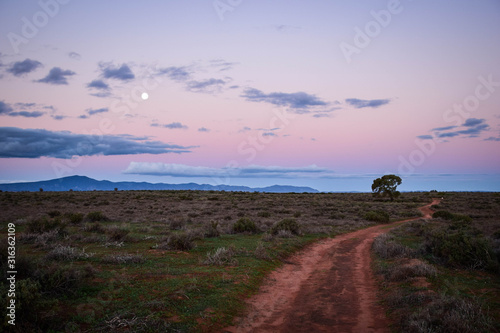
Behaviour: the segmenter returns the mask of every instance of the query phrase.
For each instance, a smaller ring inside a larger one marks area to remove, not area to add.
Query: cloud
[[[484,140],[485,141],[498,141],[496,142],[500,141],[500,137],[490,137]]]
[[[223,59],[215,59],[210,61],[210,67],[216,68],[219,72],[229,70],[233,68],[233,66],[238,64],[240,63],[234,62],[230,62]]]
[[[368,107],[373,108],[377,108],[386,104],[390,103],[390,99],[382,99],[364,100],[355,98],[351,98],[345,100],[346,103],[358,109],[361,108],[366,108]]]
[[[37,118],[42,116],[46,113],[38,111],[30,111],[32,112],[26,111],[21,111],[17,112],[13,112],[9,113],[9,116],[18,116],[32,118]]]
[[[13,127],[0,127],[0,158],[31,158],[48,157],[68,159],[74,156],[115,155],[180,153],[191,152],[192,146],[188,147],[164,143],[159,141],[149,141],[145,138],[140,138],[127,135],[109,135],[95,136],[83,134],[75,134],[68,131],[50,131],[42,129],[24,129]]]
[[[108,112],[109,110],[108,108],[92,109],[91,110],[90,108],[85,110],[89,115],[93,115],[95,114]]]
[[[204,128],[206,127],[202,127],[197,130],[200,132],[210,132],[210,129]]]
[[[3,102],[5,101],[0,101],[0,115],[5,115],[15,117],[37,118],[42,116],[47,113],[42,111],[37,110],[41,108],[51,110],[52,112],[56,112],[53,106],[43,106],[43,104],[31,103],[16,103],[12,106],[13,105]]]
[[[244,127],[240,130],[239,129],[238,133],[244,133],[252,130],[250,127],[246,126]]]
[[[211,78],[206,80],[198,81],[192,80],[187,83],[187,89],[191,91],[198,92],[209,92],[207,93],[219,91],[224,84],[225,86],[226,82],[225,81],[220,79]]]
[[[88,114],[86,115],[81,115],[77,118],[84,119],[88,119],[90,115],[91,116],[96,114],[108,112],[110,110],[107,108],[93,109],[90,108],[85,110],[85,112]]]
[[[432,129],[432,131],[445,131],[457,128],[457,126],[448,126],[446,127],[441,127]]]
[[[88,89],[89,88],[93,88],[101,90],[108,90],[110,89],[109,85],[102,80],[98,79],[96,79],[87,84]]]
[[[151,126],[154,127],[160,127],[170,129],[188,129],[188,126],[181,124],[183,123],[178,122],[174,122],[169,124],[164,124],[152,123]]]
[[[176,81],[185,81],[191,78],[190,73],[187,68],[188,67],[181,66],[183,67],[170,66],[172,67],[162,68],[158,69],[156,73],[158,75],[164,75],[168,77],[170,79]]]
[[[63,70],[59,67],[55,67],[50,70],[50,71],[47,76],[41,79],[36,81],[37,82],[59,85],[66,85],[68,84],[67,80],[67,76],[71,76],[76,74],[76,73],[70,70]]]
[[[278,135],[272,132],[265,132],[261,134],[263,135],[261,136],[270,136],[275,137]]]
[[[6,71],[16,76],[22,76],[35,70],[42,66],[42,63],[38,61],[27,58],[25,60],[13,63]]]
[[[437,138],[442,138],[465,137],[470,138],[474,138],[479,136],[482,132],[486,131],[490,128],[485,119],[469,118],[460,126],[449,126],[436,128],[432,129]]]
[[[303,167],[260,166],[258,165],[253,165],[237,168],[230,168],[226,167],[220,168],[215,168],[200,166],[192,166],[180,164],[171,164],[148,162],[131,162],[127,168],[123,173],[128,174],[150,175],[178,177],[221,177],[232,176],[238,178],[295,178],[299,177],[304,178],[329,178],[334,177],[334,172],[326,168],[321,168],[314,165]]]
[[[433,136],[431,135],[421,135],[419,136],[416,137],[423,140],[432,140],[433,138]]]
[[[66,118],[66,116],[60,115],[51,115],[52,118],[56,120],[62,120]]]
[[[301,109],[306,111],[304,113],[308,112],[307,110],[312,107],[323,107],[328,105],[329,103],[323,101],[314,95],[308,94],[304,92],[289,93],[275,92],[267,94],[257,89],[253,88],[249,88],[244,91],[243,96],[247,101],[256,102],[264,102],[272,104],[278,106],[287,106],[293,109],[299,110]]]
[[[109,79],[116,79],[124,81],[127,81],[135,78],[135,76],[128,65],[123,63],[120,67],[116,67],[113,65],[114,64],[101,62],[99,65],[100,68],[102,73],[101,72],[102,77]]]
[[[0,115],[8,115],[9,113],[13,111],[13,109],[10,104],[3,102],[5,101],[0,101]]]
[[[440,138],[449,138],[458,136],[459,134],[455,132],[451,132],[447,133],[439,133],[436,135]]]
[[[462,126],[470,127],[479,125],[484,123],[485,121],[485,119],[469,118],[468,118]]]
[[[75,52],[69,52],[68,55],[68,57],[75,60],[79,60],[81,59],[81,55],[79,53]]]

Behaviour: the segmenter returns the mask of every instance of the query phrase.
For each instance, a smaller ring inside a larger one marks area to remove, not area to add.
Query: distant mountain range
[[[194,183],[178,184],[155,183],[141,182],[113,182],[104,180],[100,181],[84,176],[70,176],[57,179],[43,181],[19,183],[0,184],[0,190],[16,192],[23,191],[40,191],[41,188],[44,191],[91,191],[95,190],[100,191],[112,191],[116,188],[119,190],[204,190],[227,191],[259,192],[280,193],[285,193],[292,192],[301,193],[305,192],[312,193],[318,193],[318,190],[308,187],[302,187],[282,185],[275,185],[267,187],[253,188],[245,186],[218,185],[198,184]]]

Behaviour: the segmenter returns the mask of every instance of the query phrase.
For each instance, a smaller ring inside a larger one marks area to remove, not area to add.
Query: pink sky
[[[77,174],[100,179],[166,182],[215,182],[204,175],[148,174],[148,163],[202,167],[220,169],[236,163],[239,169],[257,165],[263,170],[254,177],[231,177],[232,184],[295,184],[316,186],[323,190],[350,190],[348,182],[338,180],[345,175],[358,175],[352,190],[369,189],[371,175],[394,173],[413,179],[419,175],[454,174],[454,184],[443,178],[443,188],[500,190],[500,184],[482,179],[475,184],[462,175],[499,174],[500,161],[500,4],[496,1],[371,1],[350,2],[321,0],[309,3],[282,1],[244,1],[226,11],[217,10],[212,2],[116,1],[71,1],[66,4],[47,0],[48,8],[34,1],[0,3],[0,182],[48,179]],[[287,168],[306,168],[313,165],[329,171],[311,176],[307,171],[291,174]],[[32,36],[27,34],[26,21],[40,25]],[[265,172],[271,166],[283,169],[273,177]],[[77,145],[92,144],[84,154]],[[409,181],[408,189],[415,189],[419,182]],[[138,97],[143,91],[150,95],[146,101]],[[89,141],[89,134],[105,135]],[[66,165],[63,173],[53,165]],[[346,46],[357,49],[346,55]],[[47,16],[45,24],[34,21]],[[127,105],[130,94],[138,96]],[[129,168],[133,161],[136,168],[132,174]],[[13,38],[24,38],[24,42],[13,42]],[[440,182],[429,181],[424,188]]]

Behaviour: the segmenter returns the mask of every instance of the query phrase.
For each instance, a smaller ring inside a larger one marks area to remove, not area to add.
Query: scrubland
[[[383,299],[395,324],[394,330],[400,332],[498,332],[500,328],[500,280],[499,269],[500,247],[500,195],[496,193],[445,193],[441,203],[432,207],[435,211],[432,220],[419,220],[406,223],[377,238],[373,244],[376,260],[373,268],[379,275]]]
[[[242,311],[244,299],[256,291],[265,275],[280,266],[294,252],[321,238],[330,237],[379,223],[391,222],[421,216],[417,208],[430,201],[434,193],[405,193],[393,202],[366,194],[322,194],[290,193],[284,194],[195,191],[148,191],[0,193],[0,242],[2,303],[6,302],[6,285],[7,224],[14,223],[16,230],[16,247],[17,291],[16,328],[19,332],[34,331],[124,331],[145,332],[168,331],[176,332],[215,331],[231,323],[231,319]],[[491,193],[448,193],[438,209],[469,216],[473,235],[482,235],[491,248],[492,260],[479,267],[463,267],[444,259],[429,260],[429,279],[444,275],[447,282],[436,282],[436,289],[454,285],[453,280],[467,274],[480,277],[487,295],[499,296],[490,289],[497,285],[495,262],[499,247],[500,225],[498,218],[500,195]],[[418,249],[418,244],[408,244],[401,240],[412,258],[422,253],[424,261],[429,254]],[[436,218],[436,226],[444,228],[453,221]],[[398,289],[391,280],[384,288],[386,292]],[[480,299],[475,303],[484,310],[484,304],[498,307],[498,303],[483,303]],[[399,259],[388,257],[382,265],[389,266]]]

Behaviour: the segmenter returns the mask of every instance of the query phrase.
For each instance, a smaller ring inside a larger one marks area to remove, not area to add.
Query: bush
[[[454,214],[450,212],[444,210],[440,210],[433,213],[432,217],[435,218],[441,218],[447,220],[452,220],[454,216]]]
[[[91,253],[86,253],[84,249],[80,250],[76,248],[69,246],[65,246],[59,245],[52,250],[46,255],[46,259],[50,260],[63,261],[73,261],[77,260],[90,258],[95,254]]]
[[[207,265],[217,265],[221,266],[226,265],[234,266],[238,264],[237,260],[233,258],[235,251],[233,247],[224,248],[226,247],[221,247],[217,249],[212,253],[208,252],[205,260],[203,263]]]
[[[390,216],[387,212],[379,210],[375,211],[371,211],[367,212],[364,216],[364,219],[375,222],[380,223],[388,223],[390,220]]]
[[[182,218],[175,218],[169,221],[169,229],[172,230],[180,230],[186,225],[186,221]]]
[[[491,320],[483,312],[481,307],[478,303],[473,301],[445,295],[437,297],[423,309],[404,318],[402,322],[402,331],[411,333],[424,332],[458,332],[463,333],[492,332],[496,331]]]
[[[106,233],[108,236],[108,240],[113,241],[121,241],[128,235],[130,231],[126,229],[114,225],[112,226],[111,226],[106,229]]]
[[[219,226],[219,222],[215,221],[211,221],[209,225],[206,228],[205,233],[205,237],[210,238],[215,237],[219,237],[220,235]]]
[[[70,293],[76,293],[76,287],[80,285],[82,281],[95,275],[95,270],[90,264],[82,268],[72,267],[65,267],[58,264],[53,264],[47,267],[40,268],[34,273],[42,288],[43,293],[59,295]]]
[[[26,233],[28,234],[23,233],[19,239],[20,244],[21,243],[29,244],[33,244],[37,247],[41,247],[43,248],[48,247],[48,246],[59,238],[60,238],[59,231],[57,230],[53,230],[51,231],[45,232],[40,234],[32,233]]]
[[[109,218],[106,216],[100,211],[95,211],[93,212],[89,212],[87,215],[87,219],[91,221],[92,222],[102,222],[109,221]]]
[[[413,250],[399,243],[394,240],[393,236],[387,234],[383,234],[377,237],[376,237],[372,245],[372,248],[379,257],[383,259],[391,259],[398,258],[409,257],[413,256]]]
[[[287,218],[278,222],[271,227],[270,232],[273,235],[277,235],[282,231],[287,231],[294,235],[299,235],[300,233],[300,225],[295,219],[291,218]]]
[[[443,260],[445,264],[454,267],[459,267],[471,269],[479,269],[498,270],[498,262],[491,245],[485,237],[476,230],[472,228],[458,224],[453,223],[448,225],[433,228],[426,232],[425,251]]]
[[[397,264],[388,269],[386,276],[389,281],[404,281],[416,277],[433,277],[437,275],[437,271],[435,267],[419,260],[416,260],[416,262],[412,262],[405,264]]]
[[[69,213],[65,214],[65,216],[69,221],[72,224],[78,224],[82,222],[84,217],[85,216],[81,213]]]
[[[32,220],[27,223],[25,231],[27,233],[40,234],[48,232],[53,230],[57,230],[59,234],[64,234],[64,230],[67,225],[61,221],[60,218],[50,219],[46,217],[42,217]]]
[[[233,226],[233,232],[238,233],[242,233],[246,232],[253,233],[257,233],[258,231],[257,227],[253,221],[248,218],[244,217],[239,219],[238,219]]]
[[[160,249],[173,250],[184,251],[188,251],[192,249],[195,245],[191,236],[192,235],[182,232],[180,233],[172,234],[157,247]]]

